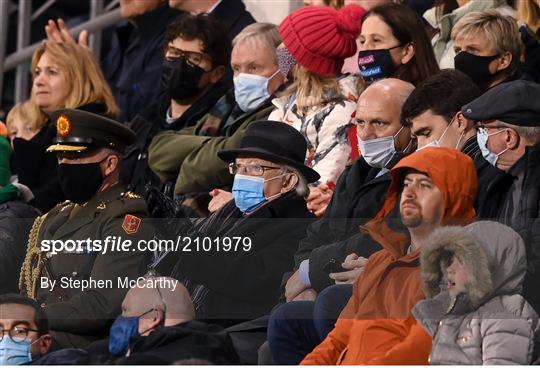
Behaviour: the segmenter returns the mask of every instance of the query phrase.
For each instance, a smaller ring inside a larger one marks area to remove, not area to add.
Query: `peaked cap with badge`
[[[56,126],[57,130],[57,134],[53,144],[46,150],[50,152],[80,152],[100,148],[109,148],[123,153],[125,148],[133,143],[135,139],[135,135],[133,131],[124,125],[116,121],[104,116],[81,110],[73,109],[61,109],[51,113],[51,120]]]

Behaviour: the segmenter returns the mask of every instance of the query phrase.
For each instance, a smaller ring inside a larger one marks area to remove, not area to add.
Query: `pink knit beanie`
[[[303,7],[287,16],[280,25],[280,34],[285,45],[297,62],[313,73],[319,75],[336,75],[340,74],[345,59],[355,54],[357,50],[355,41],[361,31],[361,19],[365,11],[362,7],[352,4],[338,10],[324,6],[309,6]]]

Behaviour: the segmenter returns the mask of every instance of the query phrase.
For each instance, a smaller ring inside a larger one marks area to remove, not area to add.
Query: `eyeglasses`
[[[24,341],[27,337],[29,332],[38,332],[38,330],[20,326],[15,326],[8,330],[6,329],[0,329],[1,334],[0,335],[0,341],[2,341],[5,335],[5,332],[7,332],[11,340],[16,343]]]
[[[489,129],[507,129],[508,127],[500,125],[487,126],[487,125],[481,123],[477,123],[475,127],[477,130],[482,129],[483,129],[487,131]]]
[[[198,52],[189,51],[185,51],[174,47],[168,46],[165,51],[170,55],[167,58],[168,61],[175,61],[183,57],[186,59],[187,63],[193,66],[199,66],[206,59],[208,59],[208,56]]]
[[[250,175],[253,176],[262,176],[266,170],[281,169],[280,167],[275,167],[256,164],[247,164],[229,163],[229,173],[233,175],[237,174],[237,173]]]

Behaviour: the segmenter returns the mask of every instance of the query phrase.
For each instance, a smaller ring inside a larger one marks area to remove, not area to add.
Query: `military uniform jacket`
[[[140,239],[151,240],[154,232],[147,220],[141,218],[146,215],[146,205],[143,199],[125,190],[122,185],[116,184],[103,192],[99,193],[82,207],[68,201],[58,205],[45,215],[38,218],[31,231],[27,253],[20,279],[21,292],[25,293],[34,298],[44,306],[55,341],[62,347],[79,347],[83,348],[93,340],[107,336],[111,321],[121,313],[121,304],[127,290],[123,282],[127,279],[135,280],[144,274],[148,260],[145,252],[139,251],[136,246]],[[105,247],[98,252],[96,247],[88,249],[85,244],[74,250],[73,243],[65,241],[91,239],[95,245],[99,241],[103,243],[108,237],[109,243],[105,252]],[[47,249],[46,241],[61,240],[71,248],[53,254],[51,245]],[[124,242],[130,240],[132,244],[128,251],[111,248],[112,240]],[[83,290],[80,283],[84,280],[94,281],[94,285],[90,284]],[[50,284],[51,279],[57,281],[53,289]],[[43,284],[43,280],[48,281],[48,285]]]

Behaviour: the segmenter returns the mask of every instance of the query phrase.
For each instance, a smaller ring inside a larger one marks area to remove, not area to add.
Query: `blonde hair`
[[[74,44],[65,44],[49,42],[45,42],[42,46],[35,51],[32,60],[32,68],[33,78],[35,78],[35,71],[38,63],[45,51],[63,72],[69,85],[70,93],[65,101],[64,108],[76,108],[83,105],[96,102],[103,103],[106,107],[105,113],[108,117],[115,118],[119,117],[119,110],[111,90],[105,79],[100,67],[89,50],[81,46]]]
[[[47,117],[32,100],[28,100],[21,103],[16,104],[8,113],[6,119],[6,125],[8,129],[8,132],[12,130],[11,128],[14,121],[16,119],[22,120],[25,123],[34,131],[39,131],[46,125]]]
[[[344,5],[344,0],[323,0],[323,3],[328,6],[338,9],[342,8]]]
[[[478,12],[472,12],[465,15],[453,26],[451,37],[454,42],[457,37],[467,37],[481,32],[488,40],[494,49],[499,55],[509,51],[512,55],[512,61],[508,69],[508,73],[514,72],[518,68],[522,51],[522,44],[518,27],[516,20],[509,16],[504,16],[494,9]]]
[[[336,76],[322,76],[314,74],[300,64],[296,64],[293,68],[294,81],[291,85],[284,93],[284,95],[289,95],[296,94],[296,105],[300,113],[307,114],[310,109],[315,108],[328,101],[327,96],[334,96],[334,98],[345,98],[342,93]]]
[[[540,27],[540,7],[532,0],[520,0],[518,5],[517,14],[517,20],[526,24],[534,31],[532,32],[537,32]]]

